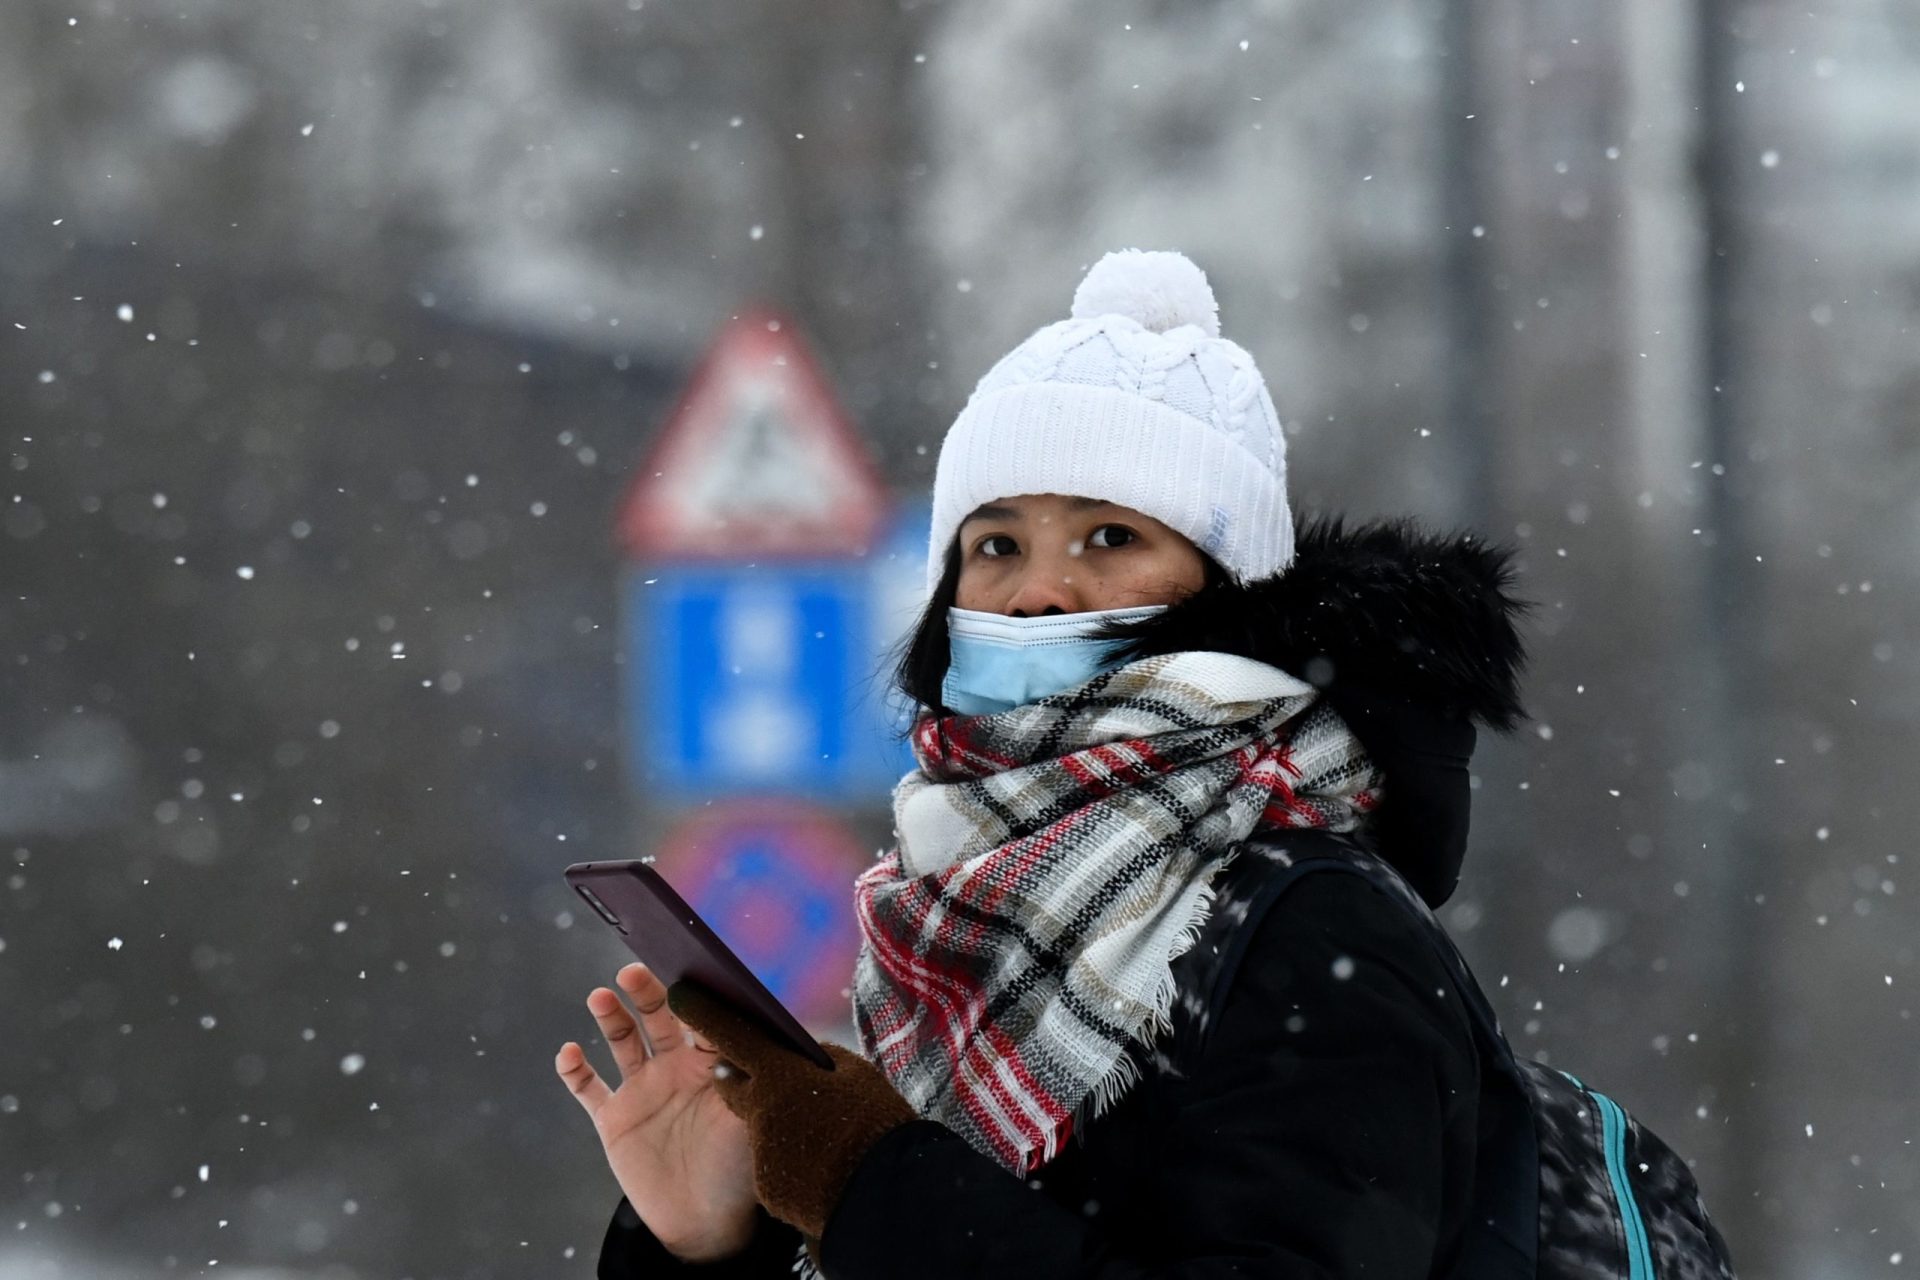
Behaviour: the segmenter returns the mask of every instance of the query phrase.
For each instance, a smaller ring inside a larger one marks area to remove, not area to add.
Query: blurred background
[[[1920,6],[1888,0],[1380,0],[679,2],[672,0],[10,0],[0,8],[0,871],[0,1277],[586,1277],[619,1194],[588,1120],[551,1071],[566,1038],[613,1071],[582,1001],[629,956],[561,878],[572,861],[655,856],[825,1033],[849,1041],[846,885],[888,838],[887,787],[901,760],[873,698],[877,659],[917,602],[926,492],[943,430],[993,358],[1066,310],[1084,268],[1112,247],[1180,248],[1210,273],[1227,334],[1256,354],[1288,430],[1294,508],[1464,524],[1516,545],[1532,618],[1531,725],[1481,745],[1467,875],[1445,912],[1519,1048],[1604,1087],[1691,1160],[1745,1277],[1855,1278],[1920,1265],[1914,730],[1920,720]],[[787,760],[714,745],[725,725],[819,734]]]

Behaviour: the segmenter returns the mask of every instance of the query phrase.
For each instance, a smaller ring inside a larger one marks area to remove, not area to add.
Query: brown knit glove
[[[668,990],[669,1003],[675,1015],[718,1050],[729,1070],[715,1072],[715,1086],[725,1104],[748,1125],[757,1198],[770,1214],[800,1229],[817,1261],[817,1242],[855,1167],[879,1138],[917,1115],[876,1066],[840,1045],[823,1045],[837,1065],[827,1071],[771,1037],[755,1022],[691,979],[681,979]]]

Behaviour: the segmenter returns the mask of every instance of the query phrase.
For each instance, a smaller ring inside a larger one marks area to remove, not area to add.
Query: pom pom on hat
[[[1113,314],[1129,317],[1151,332],[1162,333],[1186,324],[1199,326],[1210,339],[1221,336],[1215,296],[1202,269],[1178,252],[1125,249],[1108,253],[1094,264],[1076,290],[1071,309],[1072,318],[1083,319]]]

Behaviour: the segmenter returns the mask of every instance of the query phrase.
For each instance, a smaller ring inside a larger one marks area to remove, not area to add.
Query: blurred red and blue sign
[[[680,825],[660,849],[654,866],[793,1014],[811,1028],[844,1029],[850,1016],[848,998],[859,939],[851,905],[853,880],[872,860],[834,816],[795,802],[743,802],[698,813]]]

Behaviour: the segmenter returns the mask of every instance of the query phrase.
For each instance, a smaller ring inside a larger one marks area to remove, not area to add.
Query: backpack
[[[1288,831],[1284,836],[1247,847],[1241,856],[1270,859],[1276,865],[1262,874],[1235,946],[1211,976],[1215,983],[1228,982],[1259,915],[1303,875],[1321,872],[1359,874],[1416,917],[1440,954],[1469,1013],[1483,1070],[1492,1069],[1491,1088],[1483,1081],[1473,1218],[1455,1274],[1475,1280],[1734,1280],[1728,1247],[1710,1220],[1691,1169],[1663,1141],[1610,1098],[1569,1073],[1518,1057],[1506,1039],[1491,1006],[1449,935],[1419,895],[1378,855],[1353,836],[1317,831]]]

